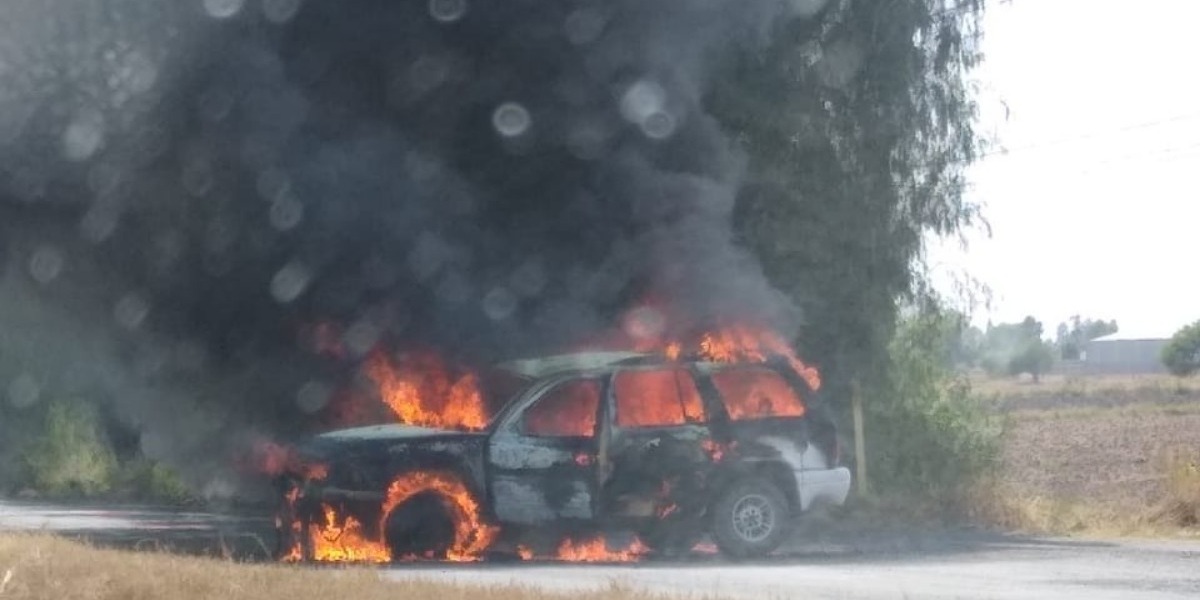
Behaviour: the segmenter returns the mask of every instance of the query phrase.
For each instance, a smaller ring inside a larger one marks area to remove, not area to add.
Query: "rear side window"
[[[766,369],[728,369],[713,373],[711,377],[713,382],[723,399],[730,418],[735,421],[774,417],[799,417],[805,415],[805,406],[800,396],[780,374]]]
[[[532,405],[525,410],[522,416],[522,431],[527,435],[547,437],[593,437],[600,396],[600,387],[598,381],[580,379],[561,383],[547,391]]]
[[[703,422],[705,417],[700,396],[690,373],[683,369],[620,371],[615,378],[616,410],[617,427],[650,427],[669,426]]]

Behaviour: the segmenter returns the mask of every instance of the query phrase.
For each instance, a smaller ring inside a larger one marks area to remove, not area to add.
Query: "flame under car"
[[[280,556],[293,560],[366,560],[380,562],[410,558],[477,560],[494,546],[521,556],[575,556],[579,547],[562,541],[607,531],[631,531],[637,534],[639,548],[666,554],[688,551],[704,534],[710,534],[721,552],[734,558],[767,555],[786,539],[793,517],[818,505],[843,503],[850,487],[850,472],[839,464],[838,442],[833,423],[805,376],[785,357],[749,362],[719,362],[631,352],[600,352],[507,362],[481,381],[486,394],[506,400],[480,431],[459,431],[404,425],[382,425],[334,431],[311,438],[297,449],[300,464],[321,464],[320,478],[295,469],[281,477]]]

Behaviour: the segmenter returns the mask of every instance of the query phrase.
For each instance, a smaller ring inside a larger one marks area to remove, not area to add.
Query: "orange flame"
[[[346,516],[339,525],[338,513],[330,506],[323,504],[324,524],[310,524],[310,537],[314,560],[322,562],[361,562],[384,563],[391,561],[391,553],[385,543],[369,539],[363,532],[362,524],[352,516]]]
[[[533,550],[520,544],[517,548],[517,553],[520,559],[524,561],[529,561],[533,559],[535,555]]]
[[[274,477],[287,473],[297,475],[306,480],[321,480],[326,478],[328,474],[328,466],[321,463],[311,463],[301,460],[292,448],[269,441],[260,441],[253,446],[250,459],[253,469],[260,473]]]
[[[563,561],[578,562],[632,562],[638,560],[650,550],[636,536],[628,547],[622,550],[609,550],[606,540],[603,536],[598,536],[588,540],[577,542],[565,538],[558,548],[556,558]]]
[[[738,326],[704,334],[700,342],[700,355],[708,360],[715,362],[764,362],[769,354],[776,354],[785,357],[798,374],[803,378],[812,390],[819,390],[821,383],[819,372],[799,359],[786,341],[776,333],[768,330],[742,326]]]
[[[371,355],[366,364],[366,374],[378,386],[382,399],[390,408],[401,423],[423,426],[475,431],[483,429],[487,424],[488,416],[477,379],[472,373],[454,379],[441,359],[433,353],[420,353],[407,356],[396,366],[380,351]]]
[[[451,513],[455,528],[454,540],[447,553],[447,559],[456,562],[476,561],[495,539],[499,532],[498,528],[486,523],[481,514],[479,503],[459,477],[448,473],[417,471],[397,477],[389,487],[382,511],[384,523],[393,509],[418,494],[430,491],[438,493]]]

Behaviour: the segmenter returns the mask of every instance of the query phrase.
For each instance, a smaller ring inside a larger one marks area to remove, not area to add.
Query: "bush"
[[[161,502],[171,504],[185,504],[195,501],[191,491],[173,470],[161,463],[142,458],[131,461],[122,466],[119,478],[121,490],[139,501]]]
[[[1162,362],[1171,373],[1179,377],[1190,376],[1200,370],[1200,321],[1184,327],[1175,334],[1163,350],[1161,357]]]
[[[967,378],[954,374],[938,357],[949,340],[943,314],[934,312],[908,320],[901,324],[889,348],[890,357],[886,375],[867,400],[868,470],[872,484],[879,493],[897,492],[953,503],[961,500],[974,484],[989,475],[999,460],[1004,420],[987,408],[983,399],[973,392]]]
[[[23,459],[33,487],[39,491],[52,495],[93,495],[107,492],[112,488],[117,462],[101,431],[95,410],[89,405],[79,402],[54,401],[46,409],[43,431],[26,447]]]

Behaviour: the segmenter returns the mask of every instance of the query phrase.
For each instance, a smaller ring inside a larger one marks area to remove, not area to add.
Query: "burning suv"
[[[490,549],[508,548],[526,558],[541,552],[539,544],[584,532],[633,531],[647,550],[666,553],[688,551],[704,533],[710,534],[721,552],[732,557],[756,557],[772,552],[786,539],[793,517],[821,504],[843,504],[851,482],[850,472],[840,464],[835,426],[814,391],[786,358],[769,358],[762,362],[729,363],[681,359],[631,352],[599,352],[502,363],[482,381],[485,393],[504,401],[481,431],[454,431],[395,424],[346,429],[318,435],[297,448],[293,466],[282,480],[284,501],[279,519],[280,554],[293,560],[396,560],[411,556],[472,561]]]

